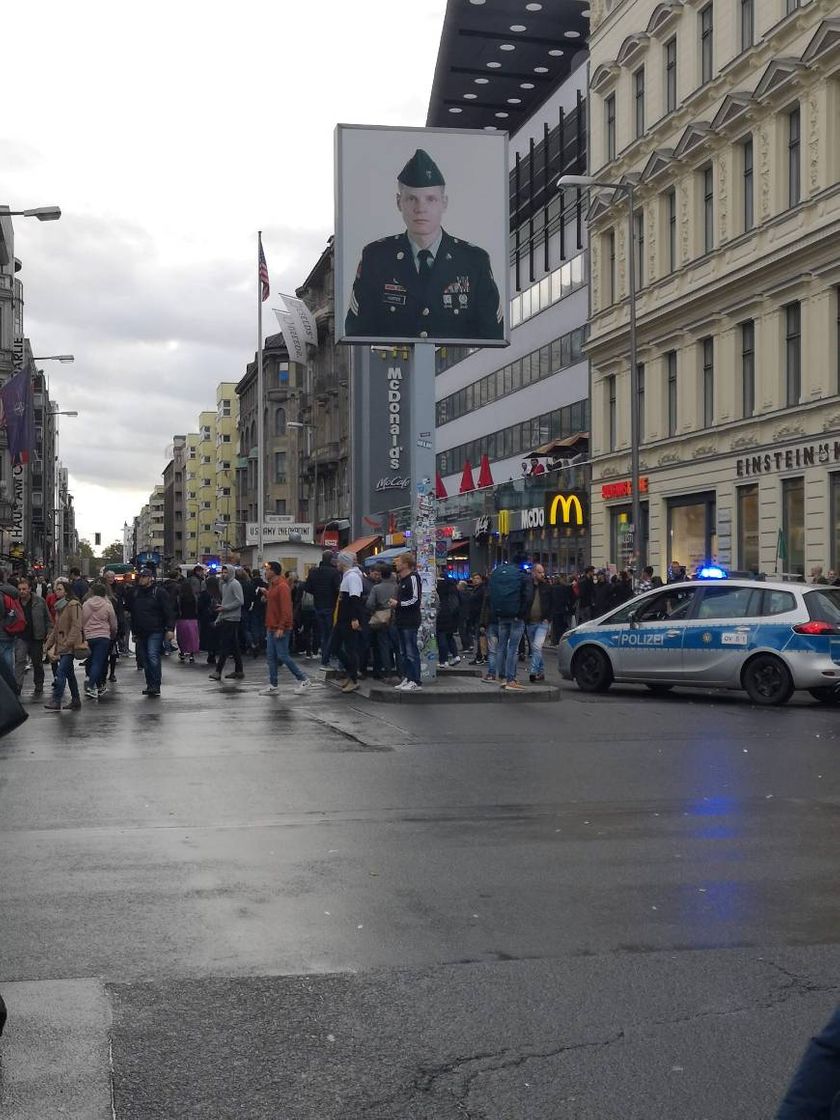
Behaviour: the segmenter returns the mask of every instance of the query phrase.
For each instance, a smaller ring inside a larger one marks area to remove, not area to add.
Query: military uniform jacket
[[[390,236],[365,246],[355,279],[344,331],[349,336],[387,339],[426,338],[503,339],[503,311],[487,251],[443,232],[433,266],[422,276],[415,265],[410,242],[406,233]]]

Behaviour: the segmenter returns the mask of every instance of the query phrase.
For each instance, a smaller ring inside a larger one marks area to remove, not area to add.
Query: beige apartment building
[[[633,234],[636,252],[642,522],[647,531],[649,561],[662,576],[672,559],[691,567],[714,558],[730,568],[807,576],[813,564],[840,570],[840,19],[836,0],[591,0],[591,175],[634,185]],[[630,428],[628,214],[624,193],[594,193],[590,211],[593,494],[591,522],[593,563],[626,564],[632,549],[629,520]]]

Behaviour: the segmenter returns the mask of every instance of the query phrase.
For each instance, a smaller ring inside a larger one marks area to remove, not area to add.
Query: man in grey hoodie
[[[209,674],[210,679],[220,680],[226,660],[231,655],[234,660],[234,671],[225,675],[227,679],[243,679],[244,675],[239,639],[239,630],[244,600],[244,593],[241,585],[235,577],[235,571],[233,565],[223,565],[221,572],[221,602],[217,608],[218,612],[215,624],[219,632],[219,646],[215,671]]]
[[[392,675],[400,675],[399,643],[390,600],[397,597],[397,587],[391,563],[384,561],[376,565],[380,576],[380,581],[374,584],[368,596],[366,605],[370,615],[369,625],[373,658],[373,678],[378,679]]]

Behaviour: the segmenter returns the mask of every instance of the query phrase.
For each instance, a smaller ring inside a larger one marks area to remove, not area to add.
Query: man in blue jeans
[[[165,636],[170,642],[174,637],[174,612],[171,597],[163,588],[155,583],[154,574],[150,569],[143,569],[139,574],[131,602],[132,627],[145,674],[146,684],[143,694],[151,698],[159,698],[161,686],[161,652]]]
[[[517,555],[512,563],[505,563],[497,567],[491,574],[489,583],[490,619],[498,627],[498,645],[496,668],[502,689],[509,691],[521,691],[524,687],[517,681],[518,651],[533,599],[533,583],[524,569],[525,559],[522,555]]]
[[[528,639],[531,649],[530,679],[531,683],[544,681],[545,677],[544,671],[543,648],[551,624],[553,596],[551,587],[547,582],[543,565],[535,562],[532,569],[533,595],[526,626]]]
[[[324,550],[319,566],[309,571],[304,586],[304,591],[312,595],[320,645],[322,669],[327,670],[330,661],[334,615],[341,582],[341,576],[335,564],[333,551]]]

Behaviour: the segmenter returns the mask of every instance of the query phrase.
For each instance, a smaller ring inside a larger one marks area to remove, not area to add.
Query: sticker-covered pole
[[[433,343],[418,343],[414,345],[409,379],[410,393],[410,453],[412,492],[412,545],[422,586],[421,624],[418,634],[421,665],[421,679],[424,683],[436,680],[438,659],[436,632],[437,598],[436,543],[435,438],[435,348]]]

